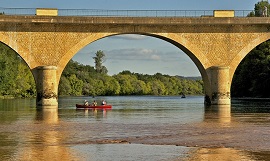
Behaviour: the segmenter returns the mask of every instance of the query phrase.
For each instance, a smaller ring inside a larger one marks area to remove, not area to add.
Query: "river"
[[[1,160],[40,160],[105,161],[135,161],[139,160],[152,161],[164,160],[169,161],[184,160],[190,161],[205,160],[269,160],[270,156],[270,100],[251,99],[237,100],[232,100],[232,106],[215,106],[205,107],[203,103],[204,100],[202,96],[188,96],[184,98],[173,96],[116,96],[112,97],[63,97],[59,98],[59,110],[50,109],[42,110],[37,110],[35,104],[35,99],[10,99],[0,100],[0,152]],[[92,102],[94,98],[99,102],[104,99],[114,106],[112,110],[101,111],[85,110],[76,110],[75,103],[82,103],[86,99]]]

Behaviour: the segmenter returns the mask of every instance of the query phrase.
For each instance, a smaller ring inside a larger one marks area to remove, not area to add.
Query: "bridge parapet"
[[[94,17],[80,16],[82,17],[76,16],[33,16],[27,15],[29,16],[11,15],[0,15],[0,23],[18,23],[22,24],[29,23],[31,24],[36,23],[40,23],[47,24],[45,23],[56,24],[94,24],[99,25],[97,24],[116,25],[124,24],[147,25],[165,25],[163,24],[172,25],[193,25],[191,26],[198,25],[223,25],[221,26],[227,25],[231,26],[232,25],[267,25],[270,23],[270,19],[266,17],[207,17],[209,16],[203,17]]]
[[[55,16],[56,10],[58,16],[82,16],[103,17],[214,17],[215,11],[213,10],[112,10],[90,9],[50,9],[50,8],[39,10],[41,9],[29,8],[0,8],[0,13],[7,15],[35,15],[37,14],[37,10],[41,11],[44,13],[45,10],[54,10],[49,14],[54,14],[51,16]],[[237,17],[246,17],[253,10],[234,10],[234,16]]]

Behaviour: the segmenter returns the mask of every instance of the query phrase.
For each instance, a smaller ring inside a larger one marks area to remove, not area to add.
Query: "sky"
[[[106,56],[106,60],[103,64],[108,70],[108,74],[111,75],[116,74],[124,70],[128,70],[132,72],[146,74],[152,74],[159,73],[171,75],[190,76],[201,76],[197,68],[190,58],[182,51],[173,45],[163,40],[147,36],[139,35],[133,35],[121,35],[104,38],[94,42],[81,49],[72,59],[80,63],[95,66],[93,58],[98,50],[102,50]],[[0,6],[3,8],[47,8],[70,9],[94,9],[117,10],[253,10],[255,5],[259,0],[0,0]]]

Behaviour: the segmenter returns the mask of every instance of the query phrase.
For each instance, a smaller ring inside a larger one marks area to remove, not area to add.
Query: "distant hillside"
[[[202,77],[200,76],[194,77],[190,77],[178,76],[178,77],[189,80],[202,80]]]

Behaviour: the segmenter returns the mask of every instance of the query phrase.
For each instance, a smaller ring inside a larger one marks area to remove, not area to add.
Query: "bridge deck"
[[[61,23],[84,24],[143,24],[156,25],[160,24],[164,25],[167,24],[174,25],[172,24],[179,25],[199,25],[197,24],[206,25],[238,25],[236,24],[242,25],[265,24],[270,24],[270,18],[266,17],[236,17],[228,18],[206,17],[100,17],[80,16],[82,17],[76,16],[28,16],[0,15],[0,22],[3,23],[57,23],[57,24]]]
[[[214,10],[116,10],[94,9],[60,9],[52,8],[50,9],[57,10],[57,14],[60,16],[91,16],[112,17],[194,17],[209,16],[213,16],[214,14]],[[42,10],[48,10],[51,8],[1,8],[0,6],[0,14],[11,15],[35,15],[37,10],[41,9]],[[255,12],[251,10],[233,10],[234,12],[234,16],[237,17],[245,17],[251,12]]]

